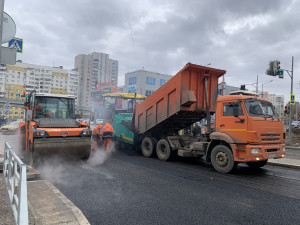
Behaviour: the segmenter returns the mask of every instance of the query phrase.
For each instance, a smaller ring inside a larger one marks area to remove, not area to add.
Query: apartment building
[[[18,105],[17,102],[23,102],[25,98],[21,98],[24,91],[29,92],[35,90],[39,93],[66,94],[71,95],[78,96],[78,87],[79,83],[78,72],[71,70],[67,70],[62,67],[51,67],[24,63],[18,62],[14,65],[7,65],[0,70],[0,98],[2,98],[0,107],[2,110],[4,106],[13,102],[16,103],[12,107],[11,111],[9,115],[12,118],[21,118],[23,114],[23,105],[21,104]]]
[[[275,108],[275,110],[278,116],[282,119],[284,116],[284,95],[268,94],[267,95],[267,99],[271,101]]]
[[[169,80],[172,76],[144,70],[138,70],[138,71],[126,73],[125,76],[125,83],[124,92],[141,94],[142,95],[149,96],[160,87]]]
[[[110,89],[117,87],[118,79],[118,61],[109,58],[109,54],[94,52],[90,54],[80,54],[75,57],[75,68],[78,72],[79,76],[79,82],[80,82],[78,98],[78,105],[81,107],[91,107],[96,99],[100,92],[109,92]]]

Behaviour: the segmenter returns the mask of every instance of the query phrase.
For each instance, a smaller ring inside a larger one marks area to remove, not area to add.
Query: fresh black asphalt
[[[116,151],[100,165],[96,163],[99,159],[99,163],[103,158],[96,158],[96,162],[70,161],[48,161],[47,165],[41,165],[40,169],[43,178],[48,179],[80,209],[92,224],[198,224],[300,224],[300,172],[297,170],[267,166],[262,169],[254,170],[241,164],[233,174],[222,174],[215,172],[210,164],[206,164],[203,159],[198,160],[188,159],[176,159],[172,162],[162,162],[155,158],[146,158],[136,153],[121,151]]]

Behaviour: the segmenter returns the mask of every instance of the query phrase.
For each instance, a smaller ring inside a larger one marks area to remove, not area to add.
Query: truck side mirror
[[[26,119],[25,117],[26,121],[31,121],[32,119],[32,110],[27,110],[26,115]]]

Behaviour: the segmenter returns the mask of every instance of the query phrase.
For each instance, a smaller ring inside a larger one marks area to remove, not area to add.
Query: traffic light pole
[[[292,127],[292,108],[293,104],[292,106],[291,102],[290,100],[290,108],[289,123],[289,137],[288,142],[290,146],[292,143],[292,131],[291,133]],[[286,70],[291,79],[291,96],[293,93],[293,64],[294,58],[292,55],[292,69],[291,71],[287,70]],[[290,71],[291,73],[291,74],[289,73]]]
[[[4,0],[0,0],[0,67],[1,65],[1,53],[2,49],[1,48],[2,44],[2,40],[3,26],[3,20],[4,4]]]

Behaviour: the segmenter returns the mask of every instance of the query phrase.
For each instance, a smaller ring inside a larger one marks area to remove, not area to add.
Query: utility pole
[[[293,105],[291,103],[290,101],[290,108],[289,123],[289,138],[288,142],[290,146],[292,143],[292,131],[291,133],[292,127],[292,107]],[[288,69],[287,71],[289,75],[291,78],[291,96],[293,93],[293,64],[294,58],[292,55],[292,67],[291,74],[290,76]]]
[[[298,109],[297,102],[295,102],[296,106],[296,113],[295,120],[298,121]]]
[[[258,74],[257,77],[256,88],[256,92],[258,95]]]
[[[4,0],[0,0],[0,67],[1,65],[1,59],[2,45],[2,41],[3,25],[3,21],[4,5]]]

